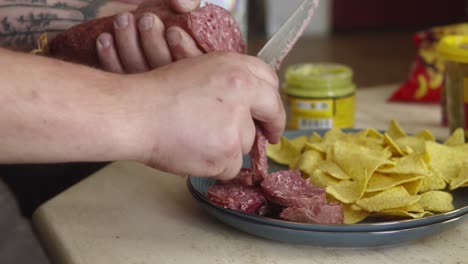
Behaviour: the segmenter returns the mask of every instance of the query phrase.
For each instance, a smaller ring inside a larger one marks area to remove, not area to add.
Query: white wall
[[[266,4],[267,26],[266,24],[267,34],[270,36],[276,32],[279,28],[295,10],[303,0],[266,0]],[[304,35],[326,35],[330,33],[331,25],[331,14],[332,0],[320,0],[320,3],[318,9]]]

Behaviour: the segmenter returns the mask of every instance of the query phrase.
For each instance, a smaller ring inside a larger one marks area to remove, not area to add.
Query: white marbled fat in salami
[[[305,181],[301,176],[301,171],[280,171],[267,175],[261,184],[262,189],[267,199],[284,206],[291,207],[302,207],[314,204],[321,204],[326,203],[325,190],[321,188],[312,185]]]
[[[282,219],[295,222],[317,224],[342,224],[344,220],[344,215],[342,205],[337,203],[330,203],[326,204],[313,204],[306,207],[289,207],[283,210],[280,216]]]
[[[260,189],[255,187],[250,186],[246,186],[239,184],[233,183],[228,184],[223,184],[215,185],[210,188],[208,192],[208,197],[210,200],[212,202],[227,209],[238,210],[250,214],[258,214],[261,207],[265,205],[266,201]]]

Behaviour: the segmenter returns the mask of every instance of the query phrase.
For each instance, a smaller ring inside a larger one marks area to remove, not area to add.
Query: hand
[[[179,60],[190,57],[201,55],[202,53],[192,38],[184,30],[179,27],[172,27],[166,30],[165,26],[157,16],[151,13],[145,13],[137,19],[131,13],[128,12],[117,15],[114,22],[115,37],[108,33],[104,33],[99,36],[97,45],[98,55],[103,69],[111,72],[120,73],[138,73],[148,71],[169,64],[175,60]],[[201,1],[197,0],[169,0],[173,11],[180,13],[189,12],[199,7]],[[140,6],[146,6],[162,0],[147,0]]]
[[[209,176],[226,180],[235,177],[241,168],[243,155],[251,150],[255,135],[255,123],[261,126],[270,142],[277,143],[284,129],[285,121],[285,112],[278,91],[279,81],[273,69],[257,58],[233,53],[217,52],[183,60],[141,75],[130,75],[127,80],[132,80],[128,85],[139,89],[129,89],[140,94],[134,110],[130,111],[140,118],[141,123],[134,127],[140,127],[133,143],[141,147],[138,152],[139,160],[164,171],[181,175],[190,175]],[[148,110],[146,116],[141,115],[142,109]],[[140,103],[149,98],[149,103]],[[153,89],[156,84],[159,89]]]

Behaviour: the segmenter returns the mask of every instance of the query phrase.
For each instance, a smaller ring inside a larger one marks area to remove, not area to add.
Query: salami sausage
[[[230,184],[234,183],[246,186],[254,186],[254,181],[253,183],[254,175],[253,170],[250,168],[242,168],[238,175],[232,180],[226,182],[222,182],[226,184]]]
[[[301,171],[280,171],[267,175],[261,184],[264,193],[267,199],[286,207],[306,207],[310,205],[326,203],[326,195],[324,189],[314,186],[305,181],[301,176]]]
[[[229,51],[245,53],[245,44],[242,38],[240,29],[230,12],[216,5],[208,5],[186,14],[175,14],[166,1],[154,1],[148,6],[143,6],[131,13],[138,19],[143,13],[150,12],[158,15],[167,28],[174,26],[178,26],[184,29],[187,33],[191,35],[201,50],[206,53],[214,51]],[[114,16],[108,17],[97,19],[78,25],[56,36],[51,42],[46,49],[46,55],[64,60],[96,67],[100,66],[96,48],[96,41],[99,35],[105,32],[114,34],[113,23]]]
[[[254,183],[258,183],[262,181],[268,173],[268,160],[266,152],[268,141],[264,135],[261,129],[257,127],[256,131],[256,135],[254,144],[250,153],[253,168],[254,178]]]
[[[240,184],[234,183],[229,184],[223,184],[215,185],[210,188],[208,192],[208,197],[212,203],[216,204],[223,207],[227,209],[238,210],[250,214],[259,214],[259,210],[265,205],[266,201],[260,189],[255,187],[249,186],[245,186]]]
[[[296,222],[318,224],[343,224],[344,220],[344,215],[342,205],[337,203],[330,203],[326,204],[314,204],[307,207],[289,207],[284,209],[280,216],[280,218],[290,221]]]

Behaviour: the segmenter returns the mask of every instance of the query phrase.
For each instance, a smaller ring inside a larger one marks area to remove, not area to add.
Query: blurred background
[[[286,66],[294,63],[331,61],[345,64],[351,66],[355,72],[355,80],[359,88],[384,84],[404,82],[408,75],[412,61],[417,53],[413,40],[413,35],[418,31],[427,29],[431,27],[467,21],[468,7],[468,0],[452,0],[448,1],[432,0],[322,0],[316,13],[304,37],[291,52],[285,62],[280,74],[282,75]],[[259,50],[268,36],[275,32],[302,0],[247,0],[248,6],[249,51],[252,55]]]

